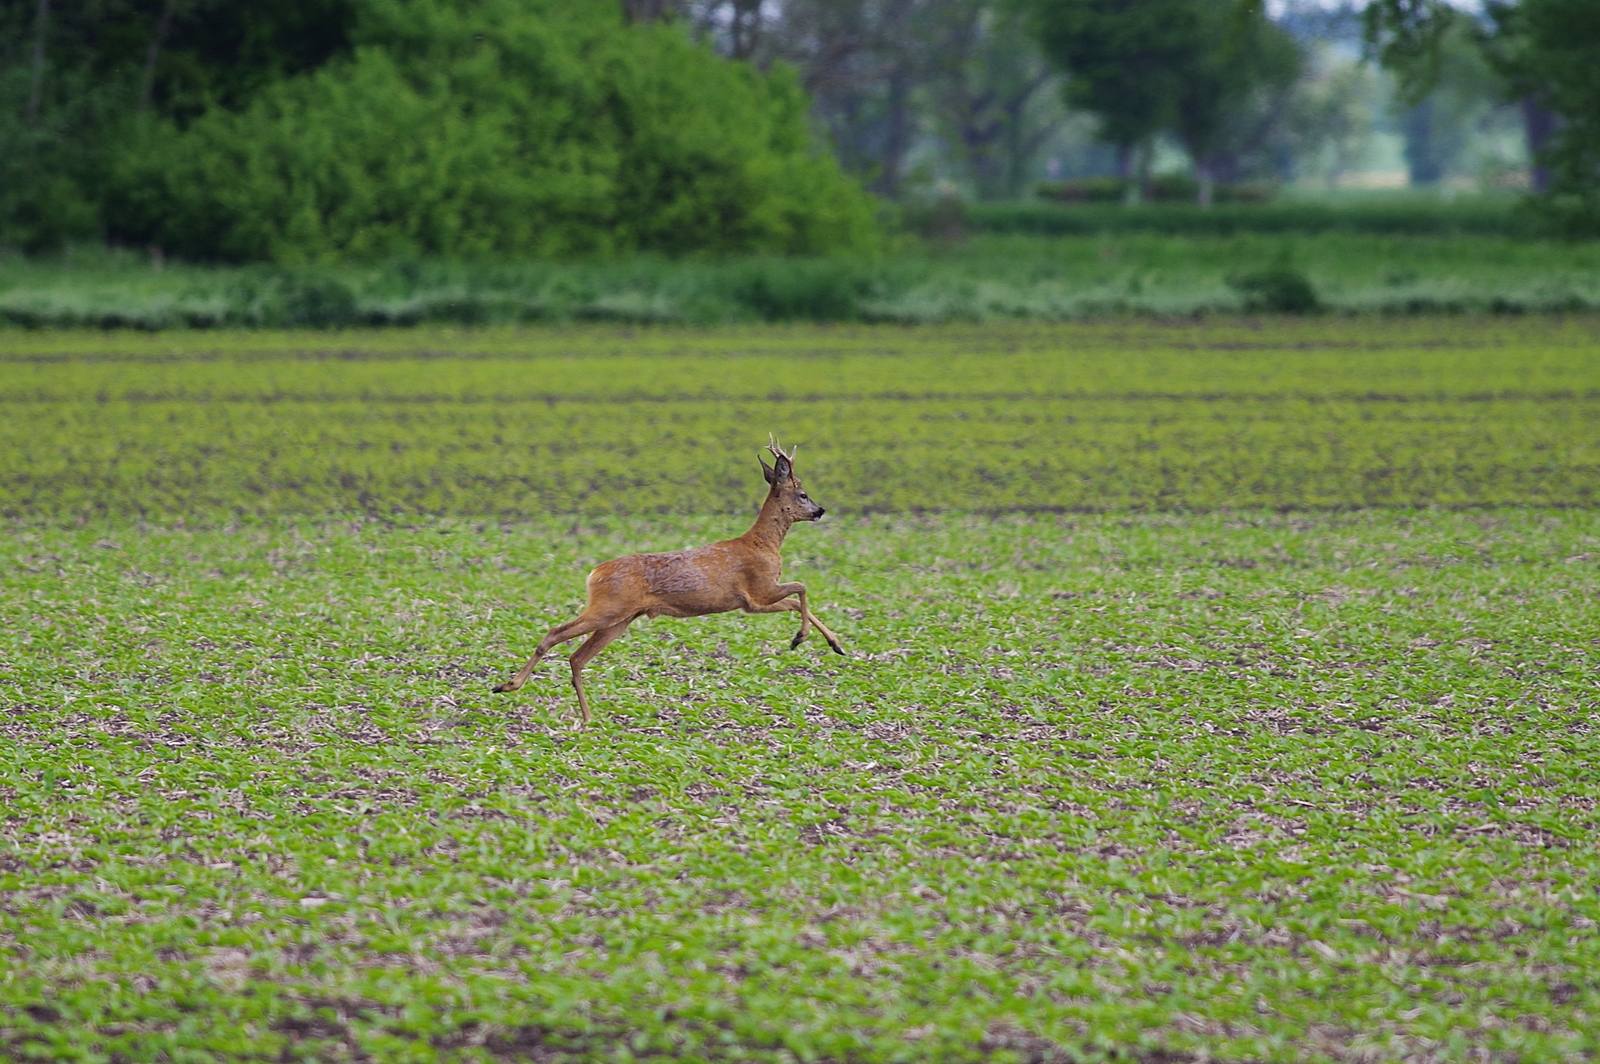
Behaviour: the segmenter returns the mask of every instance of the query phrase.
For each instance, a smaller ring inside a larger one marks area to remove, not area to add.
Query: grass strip
[[[0,326],[180,329],[516,324],[600,321],[645,324],[724,324],[779,321],[928,323],[1038,321],[1236,313],[1256,307],[1248,277],[1286,268],[1310,288],[1312,306],[1337,315],[1578,313],[1600,310],[1600,244],[1491,235],[1381,235],[1328,232],[1165,235],[1130,233],[1066,236],[983,234],[959,241],[925,242],[908,238],[894,253],[876,260],[634,261],[601,263],[399,261],[364,265],[201,267],[170,263],[160,270],[129,252],[82,251],[60,260],[0,260]]]

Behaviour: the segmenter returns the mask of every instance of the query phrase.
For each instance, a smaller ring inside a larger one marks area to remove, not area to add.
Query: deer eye
[[[808,497],[805,492],[801,492],[798,497],[799,499],[804,500],[808,500]]]

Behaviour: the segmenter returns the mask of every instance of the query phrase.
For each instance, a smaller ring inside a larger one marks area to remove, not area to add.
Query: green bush
[[[1321,303],[1311,282],[1305,274],[1285,261],[1262,269],[1232,276],[1227,283],[1244,297],[1245,311],[1290,314],[1308,314],[1321,310]]]
[[[875,232],[869,198],[807,141],[804,97],[786,69],[765,75],[718,57],[670,26],[625,26],[611,2],[566,3],[495,0],[469,7],[444,0],[369,0],[361,10],[355,54],[270,86],[239,112],[213,109],[183,130],[171,122],[151,122],[117,167],[108,221],[115,231],[190,258],[295,262],[411,255],[609,256],[639,251],[813,253],[871,245]]]
[[[963,217],[968,228],[984,232],[1056,236],[1138,232],[1193,236],[1228,236],[1250,233],[1338,233],[1392,236],[1451,236],[1466,235],[1532,237],[1544,230],[1540,218],[1511,201],[1451,203],[1418,199],[1345,205],[1319,202],[1223,203],[1205,210],[1192,203],[1148,203],[1137,207],[1116,203],[994,203],[969,205]]]
[[[1035,188],[1036,194],[1042,199],[1059,203],[1120,203],[1126,200],[1132,183],[1127,179],[1112,177],[1091,178],[1039,183]],[[1172,174],[1158,176],[1148,181],[1143,191],[1144,198],[1150,202],[1196,203],[1200,184],[1188,175]],[[1265,203],[1273,197],[1272,185],[1254,182],[1217,185],[1213,191],[1214,203]]]
[[[697,324],[789,320],[919,322],[1083,319],[1130,315],[1182,316],[1261,309],[1258,295],[1227,284],[1288,253],[1312,282],[1319,307],[1332,314],[1515,314],[1600,312],[1600,244],[1487,237],[1396,237],[1332,234],[1303,238],[1247,234],[1224,238],[1140,234],[1040,237],[977,234],[961,241],[906,242],[896,256],[740,257],[712,261],[649,255],[594,263],[492,258],[469,261],[405,258],[379,263],[201,267],[168,258],[159,273],[145,250],[81,247],[59,257],[0,257],[0,327],[182,328],[525,323],[593,320]]]
[[[1040,198],[1048,201],[1064,203],[1119,203],[1126,199],[1128,182],[1118,177],[1095,177],[1062,181],[1041,182],[1035,186],[1035,192]]]
[[[97,158],[84,135],[106,103],[104,93],[75,82],[67,102],[51,100],[34,116],[26,113],[26,102],[31,93],[30,70],[18,48],[0,46],[0,152],[0,243],[30,254],[98,237],[101,224],[99,206],[90,187]],[[0,19],[0,35],[9,27]]]

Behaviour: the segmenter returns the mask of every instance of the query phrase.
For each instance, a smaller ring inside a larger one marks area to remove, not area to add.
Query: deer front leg
[[[801,619],[800,628],[790,643],[790,650],[795,649],[805,638],[809,634],[810,616],[807,606],[807,592],[803,583],[797,582],[780,583],[777,587],[780,600],[791,596],[798,596]]]
[[[808,618],[811,624],[815,626],[825,639],[833,651],[838,654],[843,655],[844,653],[838,637],[819,620],[807,610]]]
[[[758,614],[785,612],[800,612],[803,608],[799,601],[792,597],[766,606],[747,608],[745,613]],[[809,622],[820,631],[836,653],[844,654],[837,636],[833,633],[813,614],[809,616]],[[799,643],[798,635],[791,645],[791,649]],[[809,610],[804,611],[809,614]]]
[[[768,603],[764,607],[751,609],[747,612],[778,612],[794,610],[800,612],[802,616],[800,629],[792,640],[790,649],[795,649],[808,634],[810,626],[815,625],[836,653],[843,654],[838,638],[809,611],[806,588],[802,582],[790,582],[777,585],[775,600]],[[794,603],[790,596],[798,596],[798,604]]]

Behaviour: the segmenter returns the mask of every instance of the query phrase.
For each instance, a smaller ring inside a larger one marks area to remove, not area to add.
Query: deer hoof
[[[803,631],[796,634],[791,641],[790,648],[792,650],[798,647],[805,635]]]
[[[498,684],[492,689],[492,693],[505,693],[514,689],[509,682]]]
[[[837,654],[843,656],[844,652],[839,644],[835,642],[830,642],[829,644],[832,650]]]

